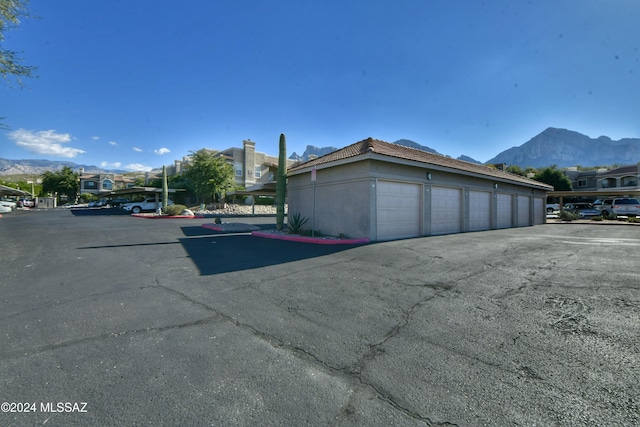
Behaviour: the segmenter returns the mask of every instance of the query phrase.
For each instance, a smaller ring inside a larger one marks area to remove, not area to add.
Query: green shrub
[[[256,197],[254,200],[255,205],[274,205],[274,201],[275,202],[273,197]]]
[[[80,202],[83,203],[87,203],[89,202],[98,200],[97,196],[94,195],[89,193],[85,193],[80,195]]]
[[[308,222],[308,218],[300,216],[300,213],[295,213],[289,217],[288,215],[287,225],[291,232],[298,235],[301,231],[303,226]]]
[[[165,208],[164,214],[167,215],[172,216],[181,215],[184,210],[186,209],[186,205],[177,204],[173,204],[175,205],[170,205]]]
[[[221,218],[219,217],[217,217],[214,219],[214,223],[217,224],[221,224],[222,222]]]
[[[579,215],[573,212],[566,211],[562,210],[559,215],[559,219],[563,221],[571,221],[580,219]]]
[[[604,218],[601,216],[595,216],[597,217],[593,217],[592,216],[591,221],[603,221]]]
[[[636,217],[628,217],[627,221],[631,223],[640,223],[640,218]]]

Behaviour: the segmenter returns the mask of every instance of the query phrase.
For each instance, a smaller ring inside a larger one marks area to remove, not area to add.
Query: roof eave
[[[545,191],[553,191],[553,187],[543,183],[532,180],[527,180],[530,182],[525,182],[518,180],[509,179],[509,177],[502,177],[465,170],[416,160],[405,159],[373,152],[368,152],[353,156],[325,163],[321,163],[316,165],[310,164],[300,169],[293,171],[288,171],[287,176],[293,176],[310,172],[314,167],[318,170],[331,167],[367,160],[376,160],[393,163],[417,167],[430,169],[435,171],[452,172],[467,176],[485,179],[505,183],[520,185]]]

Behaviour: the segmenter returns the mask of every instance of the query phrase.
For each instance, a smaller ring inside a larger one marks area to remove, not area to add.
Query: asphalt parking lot
[[[8,214],[0,218],[0,343],[0,403],[0,426],[173,425],[234,426],[307,425],[313,426],[556,425],[561,426],[640,425],[640,227],[619,225],[555,224],[353,246],[317,245],[214,232],[200,227],[212,219],[149,220],[120,215],[81,215],[58,209]],[[271,218],[228,220],[268,225]]]

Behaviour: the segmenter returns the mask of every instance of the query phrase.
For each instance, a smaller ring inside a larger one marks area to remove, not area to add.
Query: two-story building
[[[278,156],[269,155],[255,150],[256,143],[248,139],[243,141],[243,148],[233,147],[224,150],[216,152],[216,156],[221,156],[234,167],[234,179],[236,184],[245,188],[248,192],[261,190],[269,187],[271,182],[275,186],[276,175],[278,164]],[[182,172],[191,159],[187,156],[180,160],[176,160],[170,171],[171,174],[177,174]],[[286,163],[288,167],[292,166],[296,161],[287,159]]]
[[[640,190],[638,183],[640,180],[640,162],[637,164],[624,166],[612,169],[601,169],[586,171],[578,171],[577,167],[565,169],[564,173],[571,180],[573,191],[600,191],[605,192],[609,190]]]
[[[81,169],[80,178],[80,194],[84,194],[88,193],[96,195],[103,194],[110,191],[127,188],[132,188],[136,179],[117,174],[111,173],[85,174]]]

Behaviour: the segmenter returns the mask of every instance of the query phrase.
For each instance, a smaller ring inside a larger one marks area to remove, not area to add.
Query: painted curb
[[[208,229],[210,229],[216,231],[224,231],[221,225],[209,224],[202,224],[201,227]]]
[[[257,231],[251,233],[252,236],[283,240],[305,243],[320,244],[328,245],[351,244],[363,244],[371,242],[368,238],[356,239],[325,239],[301,236],[289,236]]]
[[[197,215],[193,216],[181,215],[174,216],[164,215],[155,215],[135,214],[131,214],[132,218],[133,217],[148,219],[187,219],[204,218],[204,216]]]

